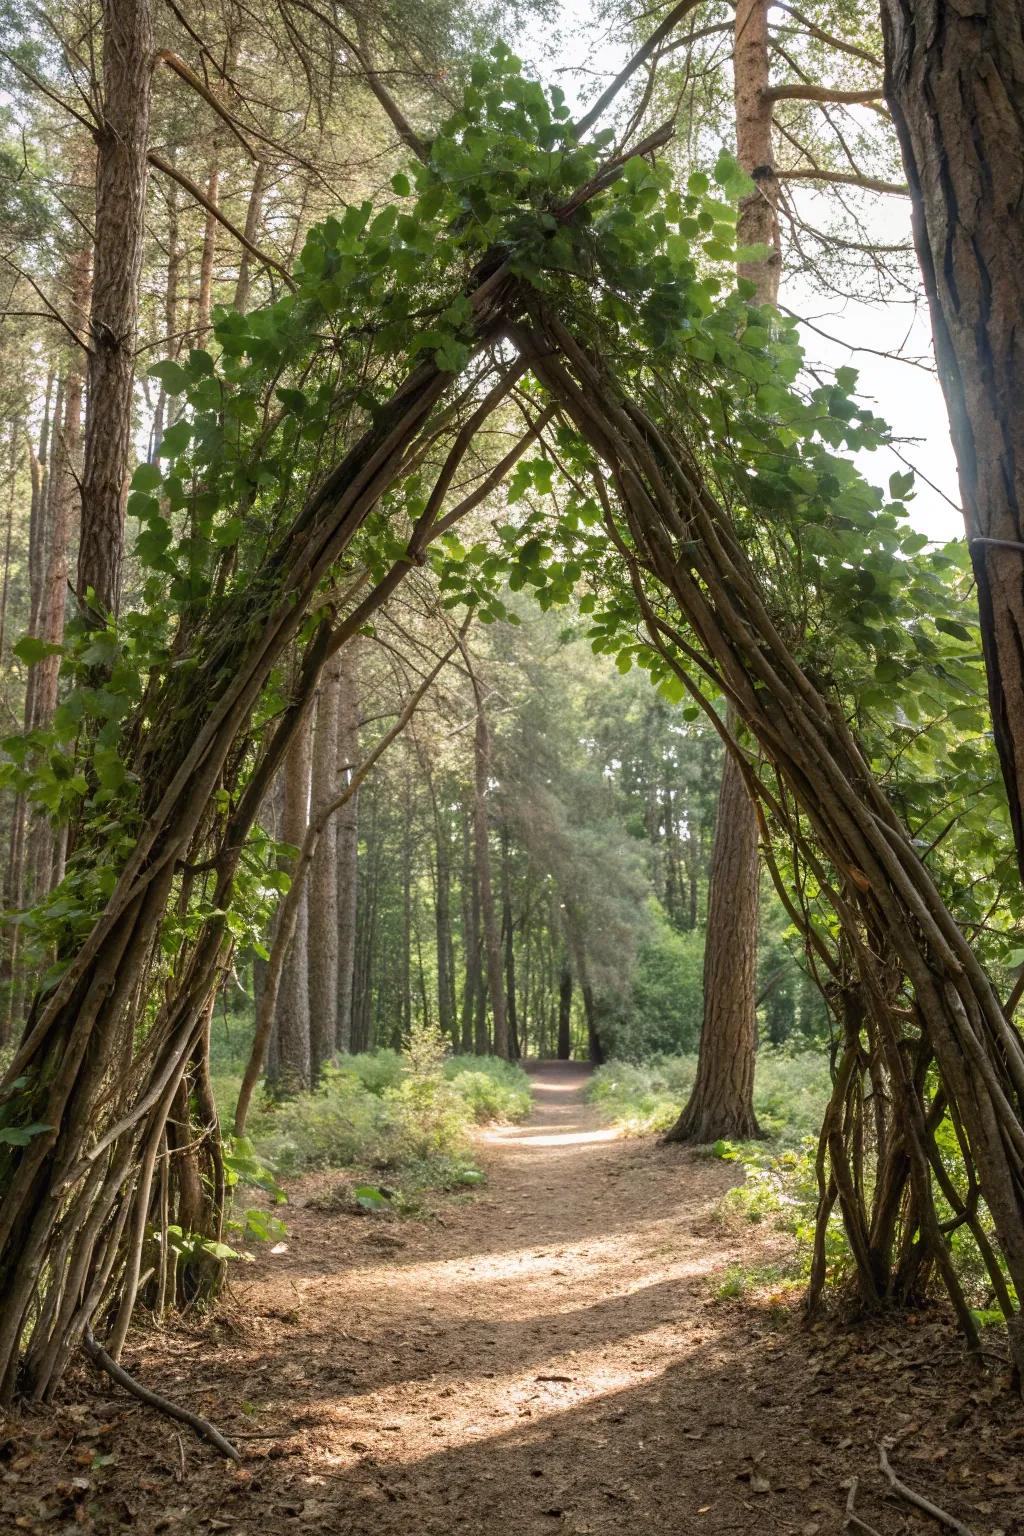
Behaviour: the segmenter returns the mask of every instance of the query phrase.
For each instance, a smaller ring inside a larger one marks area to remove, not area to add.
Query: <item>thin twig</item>
[[[164,1398],[138,1382],[114,1360],[95,1338],[91,1330],[87,1326],[82,1343],[83,1350],[91,1361],[123,1388],[148,1406],[153,1407],[167,1416],[190,1426],[196,1434],[210,1442],[227,1458],[237,1462],[242,1461],[239,1452],[208,1420]]]
[[[855,1512],[855,1502],[858,1485],[858,1478],[852,1477],[847,1498],[843,1528],[845,1530],[852,1529],[861,1531],[867,1536],[880,1536],[876,1529],[860,1519]]]
[[[954,1516],[945,1511],[925,1497],[911,1489],[897,1477],[888,1459],[887,1450],[892,1442],[883,1439],[879,1444],[879,1465],[887,1479],[893,1492],[906,1502],[922,1510],[960,1536],[973,1536],[972,1531]]]

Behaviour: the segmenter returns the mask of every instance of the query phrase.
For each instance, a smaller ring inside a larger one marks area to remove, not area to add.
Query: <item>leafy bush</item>
[[[632,1061],[646,1061],[663,1053],[667,1056],[694,1050],[698,1039],[703,1008],[703,934],[699,931],[680,933],[672,927],[659,904],[652,900],[648,905],[649,929],[638,948],[627,994],[621,1004],[608,1005],[602,1020],[602,1036],[614,1056]]]
[[[379,1096],[400,1082],[407,1069],[398,1051],[382,1048],[377,1050],[339,1058],[334,1070],[351,1073],[370,1093]]]
[[[343,1058],[326,1067],[318,1090],[258,1108],[251,1121],[252,1144],[263,1159],[285,1175],[314,1168],[349,1167],[377,1169],[419,1187],[448,1187],[471,1182],[470,1132],[473,1124],[521,1119],[530,1111],[529,1080],[519,1067],[493,1058],[445,1057],[440,1039],[419,1030],[406,1055],[386,1050]]]
[[[481,1058],[461,1055],[448,1058],[443,1067],[445,1077],[477,1123],[507,1123],[519,1121],[529,1113],[531,1105],[529,1079],[520,1067],[496,1057]]]

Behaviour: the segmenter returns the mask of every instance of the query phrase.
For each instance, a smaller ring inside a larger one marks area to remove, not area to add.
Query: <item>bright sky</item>
[[[909,510],[914,525],[938,542],[963,535],[955,462],[942,392],[933,372],[856,348],[903,353],[932,364],[932,339],[925,300],[915,308],[906,303],[874,304],[823,296],[796,282],[784,283],[779,302],[842,342],[839,346],[802,327],[807,361],[832,367],[851,365],[859,371],[858,393],[893,427],[905,458],[933,483],[934,489],[919,478]],[[613,77],[626,58],[621,46],[608,40],[602,20],[588,21],[592,9],[587,0],[558,0],[562,26],[533,26],[521,37],[508,40],[547,83],[561,85],[571,105]],[[910,236],[910,204],[905,199],[879,194],[869,215],[878,241],[894,244]],[[906,468],[893,453],[862,454],[860,468],[871,481],[885,486],[892,471]],[[809,188],[799,193],[810,224],[815,225],[814,200],[824,195]]]

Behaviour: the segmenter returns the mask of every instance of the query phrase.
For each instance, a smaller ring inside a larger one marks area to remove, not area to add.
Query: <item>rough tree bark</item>
[[[1024,220],[1021,216],[1024,191],[1024,14],[1016,0],[977,0],[967,7],[944,0],[881,0],[886,59],[886,93],[899,138],[912,201],[914,238],[930,306],[936,356],[957,459],[966,528],[977,583],[994,734],[1008,795],[1019,866],[1024,877],[1024,412],[1019,408],[1024,381]]]
[[[294,930],[281,979],[268,1062],[268,1079],[279,1092],[293,1092],[310,1087],[312,1066],[308,964],[308,891],[304,888],[296,914]],[[291,744],[284,766],[284,793],[281,840],[297,848],[302,845],[308,825],[312,759],[312,711],[308,711]]]
[[[308,965],[311,1071],[314,1081],[322,1065],[335,1051],[337,1032],[339,955],[337,829],[329,823],[325,835],[319,837],[310,867],[307,917]],[[329,660],[320,679],[312,759],[311,817],[317,817],[337,796],[339,787],[338,738],[341,661],[340,655]]]
[[[757,815],[732,755],[724,755],[713,850],[704,965],[704,1006],[697,1075],[689,1101],[667,1136],[668,1140],[699,1142],[744,1138],[758,1134],[752,1099],[756,1048],[756,969],[759,871]],[[780,258],[771,102],[766,93],[769,87],[768,0],[739,0],[735,11],[734,50],[734,95],[738,163],[755,181],[754,190],[740,203],[736,240],[740,247],[767,247],[767,253],[739,264],[739,275],[754,284],[757,304],[775,304],[779,292]]]
[[[153,43],[152,19],[148,0],[103,0],[103,93],[100,125],[97,131],[94,273],[82,491],[82,517],[76,589],[80,602],[91,588],[99,611],[116,612],[119,599],[125,499],[130,454],[140,278],[144,244]]]
[[[500,933],[494,897],[491,869],[489,821],[487,803],[487,791],[490,768],[490,741],[484,705],[477,682],[473,679],[476,698],[476,721],[474,741],[474,849],[482,931],[482,943],[485,973],[492,1018],[492,1046],[494,1055],[508,1059],[509,1051]]]
[[[704,1012],[696,1080],[688,1103],[665,1139],[705,1144],[721,1139],[747,1139],[759,1134],[753,1107],[753,1087],[756,1052],[756,1015],[755,1008],[758,904],[758,882],[749,880],[750,869],[758,869],[758,826],[750,798],[732,753],[725,753],[711,866],[704,968]]]
[[[336,1048],[344,1052],[353,1050],[353,1010],[357,925],[358,885],[358,790],[341,808],[336,820],[338,893],[337,902],[337,1009]],[[337,767],[351,777],[358,758],[359,732],[358,640],[354,640],[340,654],[337,755]]]

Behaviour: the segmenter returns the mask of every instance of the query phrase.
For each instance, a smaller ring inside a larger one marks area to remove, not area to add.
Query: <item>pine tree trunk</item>
[[[665,1139],[706,1144],[720,1139],[741,1140],[760,1134],[752,1106],[756,1041],[755,995],[757,950],[758,882],[749,880],[750,868],[757,869],[758,831],[742,776],[730,752],[725,754],[712,859],[704,969],[704,1014],[696,1079],[689,1101]]]
[[[467,814],[463,820],[463,864],[461,888],[462,908],[462,928],[464,959],[464,980],[461,1019],[461,1049],[468,1055],[474,1048],[474,1022],[480,979],[480,957],[479,934],[480,925],[479,888],[472,856],[472,844],[470,828],[470,818]]]
[[[491,873],[490,834],[486,795],[488,784],[490,754],[489,735],[483,703],[478,694],[474,748],[474,847],[482,929],[482,944],[488,997],[493,1021],[493,1053],[507,1060],[509,1047],[502,968],[501,942],[496,913]]]
[[[712,857],[712,892],[709,897],[704,970],[704,1005],[698,1072],[690,1100],[668,1136],[670,1140],[708,1141],[742,1138],[757,1134],[752,1095],[756,1049],[756,968],[759,875],[758,832],[755,810],[731,755],[725,753]],[[775,304],[778,295],[780,259],[771,103],[767,96],[769,73],[767,0],[738,0],[735,17],[734,80],[737,157],[742,168],[755,179],[755,189],[739,206],[737,245],[767,247],[768,256],[739,264],[739,275],[754,284],[756,304]]]
[[[1021,406],[1024,348],[1020,317],[1024,308],[1024,127],[1024,38],[1018,0],[978,0],[969,6],[955,6],[947,0],[882,0],[888,100],[901,146],[912,202],[914,239],[930,307],[937,363],[956,453],[967,534],[976,578],[994,734],[1008,795],[1019,866],[1024,877],[1024,414]]]
[[[291,1093],[310,1087],[312,1064],[308,970],[308,892],[304,891],[297,915],[294,932],[282,975],[268,1061],[267,1077],[277,1092]],[[284,789],[281,840],[297,848],[302,844],[308,823],[312,757],[312,711],[308,711],[294,738],[283,767]]]
[[[19,925],[13,918],[15,911],[10,888],[12,876],[11,860],[16,832],[17,796],[11,808],[10,837],[3,895],[5,920],[3,924],[0,958],[0,1047],[5,1046],[10,1038],[12,1013],[14,971]],[[11,424],[8,467],[9,487],[4,548],[4,569],[0,599],[0,669],[7,666],[7,639],[12,547],[21,441],[24,428],[24,422],[16,420]]]
[[[77,348],[69,354],[67,372],[58,391],[60,409],[54,420],[47,501],[47,523],[35,633],[50,645],[61,645],[64,637],[69,548],[77,511],[85,353]],[[29,874],[29,900],[41,900],[51,889],[62,843],[44,814],[37,810],[29,820],[26,857]],[[51,724],[57,703],[60,656],[56,654],[42,658],[33,668],[32,727],[45,729]],[[87,328],[90,293],[91,250],[87,247],[75,252],[69,263],[70,320],[84,337]]]
[[[167,187],[167,224],[166,237],[167,247],[166,280],[163,309],[164,337],[164,356],[170,359],[176,359],[181,349],[181,339],[178,334],[178,300],[179,272],[184,256],[179,236],[178,187],[176,182],[170,180]],[[164,432],[173,422],[173,398],[167,394],[165,387],[161,384],[153,426],[149,460],[156,463]]]
[[[206,216],[200,266],[198,302],[197,345],[201,347],[206,342],[211,326],[214,268],[218,222],[212,213],[208,212]],[[206,190],[207,202],[217,208],[219,188],[219,167],[215,158],[210,167]]]
[[[335,1052],[337,1036],[339,956],[338,879],[337,832],[333,820],[328,822],[318,841],[308,877],[308,974],[312,1076],[315,1081],[323,1064]],[[335,799],[340,789],[338,753],[341,655],[328,660],[321,678],[317,705],[312,767],[311,810],[314,816]]]
[[[562,961],[559,978],[559,996],[557,1054],[558,1060],[569,1060],[571,1056],[571,1016],[573,985],[572,971],[567,956]]]
[[[515,936],[511,894],[510,863],[510,844],[508,828],[503,824],[501,840],[502,935],[504,947],[504,961],[506,1012],[509,1050],[511,1059],[516,1060],[522,1055],[519,1037],[516,991]]]
[[[439,1024],[441,1031],[457,1045],[455,1021],[454,966],[451,921],[451,857],[450,832],[447,815],[442,815],[437,805],[432,783],[431,792],[434,802],[434,814],[436,854],[435,919]]]
[[[408,763],[406,765],[404,781],[400,870],[402,905],[402,938],[400,954],[400,1003],[401,1037],[404,1041],[409,1037],[412,1021],[411,949],[412,945],[412,874],[411,789]]]
[[[262,159],[257,161],[247,209],[244,233],[248,242],[255,243],[258,234],[268,170],[266,162]],[[234,309],[240,313],[245,313],[248,307],[251,282],[251,260],[249,250],[242,247],[233,302]]]
[[[76,589],[80,602],[91,588],[100,611],[116,611],[119,603],[125,498],[130,460],[140,277],[144,246],[153,37],[149,0],[103,0],[103,94],[101,122],[97,133],[94,273],[82,495],[82,516]]]
[[[338,888],[337,907],[337,1011],[336,1048],[344,1053],[357,1048],[353,1043],[353,1015],[358,905],[358,859],[359,791],[339,811],[336,832]],[[352,642],[339,653],[338,735],[336,761],[339,768],[351,775],[359,756],[359,712],[358,657],[356,642]]]

